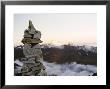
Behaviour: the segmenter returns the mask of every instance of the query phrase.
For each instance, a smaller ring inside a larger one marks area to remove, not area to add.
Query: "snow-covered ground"
[[[54,74],[60,76],[85,76],[92,75],[92,74],[97,72],[97,67],[92,65],[84,65],[78,64],[74,62],[70,64],[59,64],[51,63],[43,62],[44,66],[45,65],[47,73],[49,74],[47,75],[51,75]]]
[[[94,75],[92,74],[97,72],[97,67],[93,65],[86,65],[78,64],[75,62],[74,62],[70,64],[65,63],[67,64],[59,64],[53,63],[43,62],[43,63],[46,68],[47,74],[50,75],[65,76],[87,76],[91,75],[89,76]],[[21,66],[23,65],[23,63],[17,60],[16,59],[15,63]],[[21,67],[18,67],[18,69],[19,71]]]

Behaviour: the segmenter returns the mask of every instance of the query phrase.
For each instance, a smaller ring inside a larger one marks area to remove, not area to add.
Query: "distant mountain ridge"
[[[44,61],[50,62],[54,62],[62,64],[63,63],[67,63],[76,62],[82,64],[83,64],[97,65],[97,47],[84,45],[82,46],[65,45],[58,46],[49,44],[49,45],[47,44],[45,45],[41,45],[41,48],[43,53],[43,57]],[[20,46],[14,47],[14,59],[26,58],[25,57],[23,53],[23,47],[21,44]]]

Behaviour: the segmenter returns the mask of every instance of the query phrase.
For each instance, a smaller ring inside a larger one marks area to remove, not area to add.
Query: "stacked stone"
[[[32,23],[33,22],[29,20],[29,24],[28,29],[27,28],[24,32],[24,38],[22,40],[23,45],[24,43],[23,52],[27,60],[23,61],[24,64],[22,70],[21,68],[22,76],[45,76],[47,75],[45,69],[45,67],[42,62],[43,60],[43,58],[41,48],[39,43],[42,43],[41,39],[40,41],[41,36],[41,32],[35,29],[35,28]]]

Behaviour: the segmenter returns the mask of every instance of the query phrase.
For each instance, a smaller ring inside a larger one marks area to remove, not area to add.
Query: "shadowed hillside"
[[[63,45],[62,47],[58,47],[54,46],[50,47],[50,45],[42,45],[42,49],[44,61],[50,62],[54,62],[58,64],[67,63],[76,62],[82,64],[83,64],[97,65],[97,47],[92,47],[92,46],[88,48],[85,46],[79,46]],[[14,47],[14,59],[17,59],[24,58],[23,51],[23,47],[21,46],[16,46],[18,47]]]

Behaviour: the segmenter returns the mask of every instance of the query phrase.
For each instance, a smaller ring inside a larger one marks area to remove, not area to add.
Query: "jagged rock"
[[[28,30],[27,28],[24,32],[24,38],[22,40],[23,45],[24,43],[23,52],[27,60],[24,60],[23,63],[24,63],[23,67],[21,71],[23,76],[34,76],[38,75],[39,76],[43,76],[47,75],[45,69],[44,65],[42,64],[43,58],[41,48],[39,44],[39,43],[43,42],[40,40],[41,36],[41,32],[35,29],[35,28],[32,23],[32,21],[29,21],[29,23]]]
[[[27,38],[23,38],[22,41],[23,44],[28,43],[26,44],[37,43],[41,43],[44,42],[39,39],[35,39]]]
[[[32,23],[32,21],[29,21],[29,25],[28,30],[27,28],[24,32],[24,37],[21,42],[24,44],[26,43],[29,44],[34,43],[32,44],[42,43],[41,39],[40,41],[41,36],[41,32],[35,29],[35,28]]]

